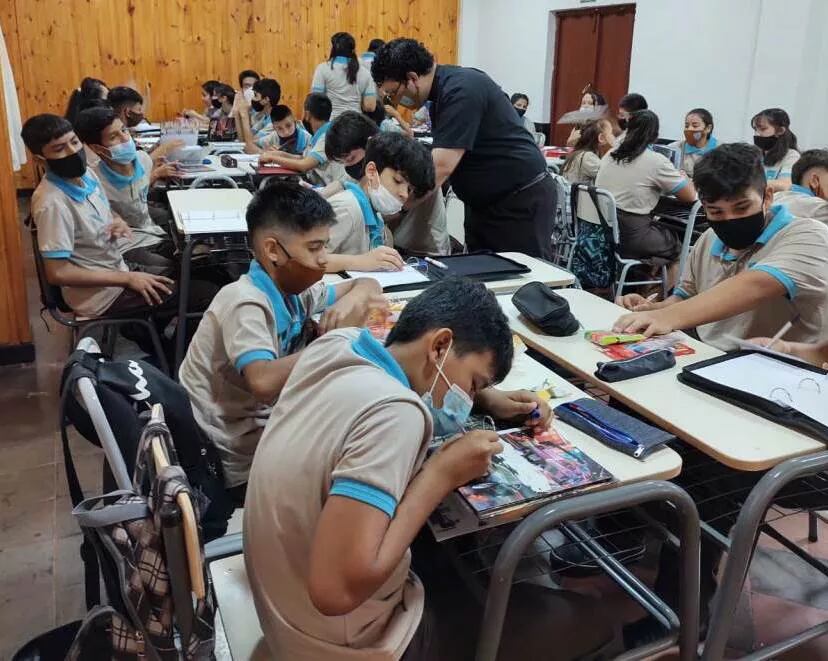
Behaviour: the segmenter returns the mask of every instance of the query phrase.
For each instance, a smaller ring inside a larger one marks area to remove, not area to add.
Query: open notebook
[[[375,279],[380,285],[383,288],[427,282],[429,282],[429,278],[420,271],[407,264],[401,271],[381,271],[371,272],[345,271],[350,278],[358,278],[362,277]]]
[[[237,210],[189,210],[180,212],[180,218],[182,226],[187,234],[226,232],[247,232],[247,225],[245,215],[245,210],[239,209]]]

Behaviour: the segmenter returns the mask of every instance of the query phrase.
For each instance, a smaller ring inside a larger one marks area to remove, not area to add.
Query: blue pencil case
[[[643,422],[594,399],[584,398],[558,405],[554,410],[555,415],[561,420],[600,441],[606,445],[625,454],[641,460],[664,444],[675,439],[673,435]]]

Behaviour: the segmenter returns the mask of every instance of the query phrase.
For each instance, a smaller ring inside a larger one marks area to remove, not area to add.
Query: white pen
[[[444,270],[448,270],[448,266],[442,262],[427,256],[423,260],[439,268]]]
[[[654,302],[655,300],[658,296],[658,292],[656,292],[646,297],[646,301],[649,302]]]
[[[769,349],[788,332],[789,332],[793,325],[793,321],[787,321],[780,329],[767,345],[766,348]]]

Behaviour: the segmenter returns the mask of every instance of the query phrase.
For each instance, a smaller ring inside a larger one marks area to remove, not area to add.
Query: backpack
[[[571,270],[578,279],[584,289],[604,289],[612,287],[615,279],[615,262],[613,252],[615,248],[612,229],[603,215],[594,187],[590,186],[586,191],[592,201],[600,221],[599,225],[578,219],[577,210],[578,195],[571,194],[572,204],[572,217],[577,225],[577,237],[571,258]],[[579,184],[572,184],[573,194]]]

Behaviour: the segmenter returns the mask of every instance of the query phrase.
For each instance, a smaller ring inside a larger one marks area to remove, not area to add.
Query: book
[[[391,330],[397,322],[402,311],[405,307],[407,301],[393,300],[389,300],[390,315],[386,316],[376,311],[371,312],[366,323],[367,328],[374,338],[384,343],[388,336]]]
[[[558,430],[552,429],[533,436],[526,429],[504,431],[499,433],[503,443],[503,452],[493,457],[491,470],[489,474],[457,489],[459,493],[480,519],[485,519],[532,502],[553,497],[577,489],[581,489],[612,480],[613,476],[603,467],[573,445]]]
[[[628,359],[663,349],[667,349],[673,352],[676,356],[691,355],[695,353],[693,349],[682,341],[682,335],[678,333],[671,333],[666,335],[651,337],[641,341],[621,344],[615,344],[601,347],[601,351],[612,360],[621,360]]]

